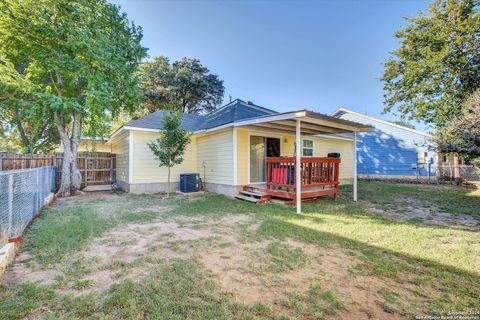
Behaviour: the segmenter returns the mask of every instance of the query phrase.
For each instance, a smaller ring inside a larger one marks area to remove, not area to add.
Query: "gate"
[[[77,167],[82,175],[82,188],[83,188],[89,185],[98,185],[111,184],[115,182],[116,178],[115,170],[116,166],[116,159],[115,154],[105,153],[100,154],[100,153],[93,154],[89,153],[84,153],[77,156]]]
[[[116,180],[116,155],[111,153],[99,152],[94,153],[90,152],[79,152],[77,155],[77,166],[82,176],[81,188],[91,185],[102,185],[114,183]],[[33,155],[25,154],[5,154],[0,154],[0,171],[16,170],[49,166],[54,166],[57,168],[56,173],[56,186],[60,185],[63,153],[56,153],[44,155],[38,154]]]

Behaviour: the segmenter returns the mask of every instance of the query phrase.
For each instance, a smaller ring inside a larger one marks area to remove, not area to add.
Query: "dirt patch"
[[[8,285],[13,285],[30,282],[35,283],[48,284],[52,284],[58,275],[58,271],[54,269],[42,269],[36,264],[34,262],[31,255],[27,252],[22,252],[15,258],[14,262],[3,276],[4,281]]]
[[[460,228],[470,230],[480,230],[480,220],[468,215],[461,214],[457,215],[449,214],[451,213],[442,212],[437,208],[433,206],[427,206],[418,200],[410,198],[401,198],[401,210],[382,209],[374,207],[371,207],[371,203],[363,203],[368,207],[369,212],[377,215],[381,215],[399,222],[418,221],[426,224],[447,227]]]
[[[81,203],[86,203],[97,200],[101,201],[104,200],[110,202],[114,201],[111,197],[117,197],[121,200],[120,196],[115,195],[112,191],[84,192],[79,191],[76,195],[69,197],[57,197],[51,207],[66,207],[75,206]]]
[[[287,244],[301,249],[308,254],[309,260],[306,265],[286,272],[278,273],[255,274],[249,267],[249,253],[255,250],[263,250],[272,240],[266,240],[227,247],[208,251],[199,256],[199,260],[212,277],[224,291],[229,292],[236,300],[249,304],[259,302],[271,304],[275,313],[283,311],[282,302],[292,293],[305,294],[312,284],[318,283],[326,290],[331,290],[344,302],[345,308],[343,312],[332,318],[353,319],[396,319],[402,317],[386,312],[378,301],[379,299],[373,292],[387,288],[393,285],[374,277],[354,277],[350,269],[360,262],[352,253],[338,246],[320,248],[312,245],[290,239]],[[394,287],[398,287],[397,282]]]

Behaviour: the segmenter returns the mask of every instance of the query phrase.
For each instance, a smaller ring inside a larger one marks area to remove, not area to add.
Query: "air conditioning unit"
[[[196,173],[186,173],[184,174],[180,174],[180,186],[179,188],[181,192],[186,193],[192,192],[196,192],[200,191],[201,182],[200,178],[200,174]]]

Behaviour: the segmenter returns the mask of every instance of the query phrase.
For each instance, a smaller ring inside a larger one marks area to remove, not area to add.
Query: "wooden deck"
[[[267,180],[265,184],[252,184],[244,186],[237,198],[261,204],[272,201],[272,199],[282,199],[293,202],[296,198],[295,163],[295,158],[291,157],[283,158],[267,158]],[[332,195],[334,200],[336,199],[338,192],[339,165],[341,161],[340,158],[310,158],[303,157],[301,160],[301,200],[312,199],[327,195]]]

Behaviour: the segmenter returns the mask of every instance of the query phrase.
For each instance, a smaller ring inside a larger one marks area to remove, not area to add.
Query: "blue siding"
[[[348,113],[343,113],[337,116],[343,119],[371,125],[375,127],[375,131],[359,134],[359,139],[363,140],[357,144],[357,168],[359,174],[369,174],[399,176],[415,176],[417,171],[411,167],[417,164],[419,152],[425,152],[427,157],[433,157],[435,160],[435,153],[428,150],[427,141],[427,137],[419,133],[393,126],[354,114]],[[428,168],[426,167],[420,170],[420,174],[424,176],[428,175]],[[435,175],[434,169],[430,175]]]

